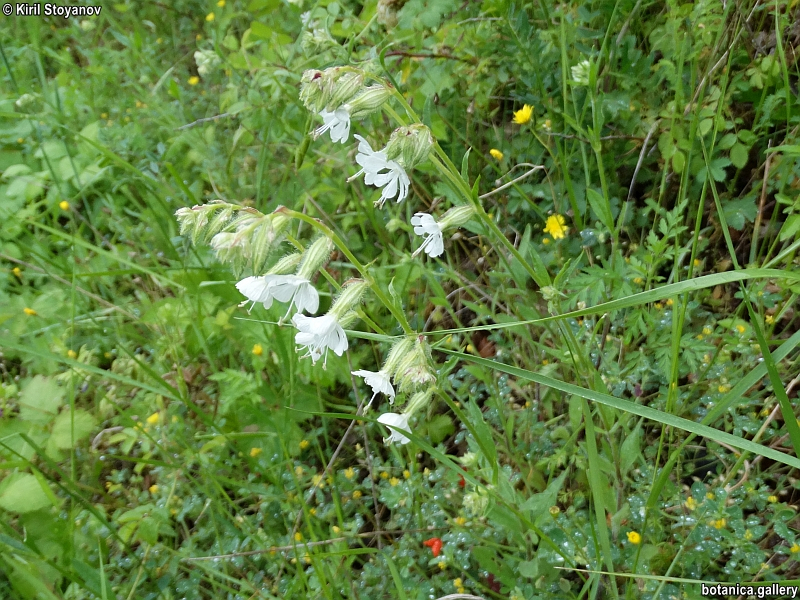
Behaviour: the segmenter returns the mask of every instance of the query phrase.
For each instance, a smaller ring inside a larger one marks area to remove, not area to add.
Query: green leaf
[[[28,384],[22,393],[20,400],[20,419],[26,421],[43,425],[51,421],[56,415],[63,400],[63,392],[56,382],[38,374]]]
[[[50,499],[34,475],[27,473],[14,473],[3,480],[0,484],[0,507],[6,510],[17,513],[25,513],[45,508],[52,505]]]
[[[455,427],[452,420],[448,415],[440,414],[429,420],[427,424],[427,432],[431,442],[434,445],[438,444],[455,431]]]
[[[549,509],[553,506],[557,504],[557,498],[567,474],[566,469],[556,479],[551,482],[543,492],[536,494],[532,496],[519,507],[523,510],[529,511],[531,520],[536,522],[546,515],[549,515]]]
[[[685,168],[686,160],[685,154],[681,151],[676,151],[672,158],[672,165],[673,169],[676,174],[681,174]]]
[[[723,211],[728,225],[733,228],[739,230],[744,229],[746,222],[753,222],[757,213],[757,208],[754,199],[745,197],[725,202],[723,206]]]
[[[470,147],[465,153],[462,159],[461,170],[461,176],[464,181],[469,185],[468,173],[469,165],[469,156],[471,151]]]
[[[496,484],[496,481],[499,467],[497,461],[497,450],[492,438],[491,430],[483,418],[482,412],[474,401],[470,401],[468,405],[468,409],[471,425],[478,444],[485,457],[486,457],[493,470],[493,479]]]
[[[56,448],[64,450],[74,447],[77,442],[87,436],[94,430],[95,424],[95,420],[88,412],[81,410],[76,410],[71,415],[69,411],[63,412],[56,417],[49,443],[52,443]],[[73,436],[73,422],[74,424],[74,439]]]
[[[641,442],[640,427],[638,424],[630,435],[626,437],[621,446],[620,453],[620,460],[622,473],[627,474],[638,459],[641,451]]]
[[[614,222],[609,203],[605,200],[603,196],[595,190],[590,188],[586,190],[587,197],[591,208],[605,226],[612,233],[614,229]]]
[[[730,149],[730,160],[733,165],[740,169],[746,165],[749,155],[747,148],[741,143],[737,143]]]

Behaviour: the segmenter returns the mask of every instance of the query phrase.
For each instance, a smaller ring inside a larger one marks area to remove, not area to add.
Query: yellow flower
[[[359,490],[355,490],[353,493],[353,499],[356,500],[362,497],[362,492]]]
[[[563,216],[558,214],[555,214],[548,217],[546,223],[544,230],[545,233],[549,233],[555,240],[564,238],[569,229],[565,225],[565,220]]]
[[[69,358],[74,360],[77,356],[77,354],[74,350],[70,349],[67,351],[67,355]]]
[[[737,325],[736,328],[737,329],[739,333],[745,333],[746,329],[746,328],[744,325],[740,324],[741,325]]]
[[[499,161],[503,159],[504,155],[500,150],[493,148],[490,151],[490,155],[494,158]]]
[[[348,467],[345,471],[344,473],[345,477],[349,480],[353,479],[355,475],[355,471],[352,467]]]
[[[633,282],[638,285],[640,285],[644,283],[644,282],[643,278],[639,277],[637,277],[633,279]]]
[[[693,263],[695,267],[700,267],[702,263],[703,262],[699,259],[694,259]]]
[[[744,535],[745,540],[751,540],[753,537],[753,533],[748,529],[746,529]]]
[[[23,310],[24,314],[28,315],[29,316],[35,316],[39,314],[33,309],[26,307]]]
[[[298,478],[304,474],[304,471],[303,467],[298,465],[298,466],[295,467],[295,473]]]
[[[384,479],[388,479],[389,477],[389,476],[388,472],[384,471],[382,473],[381,471],[380,477]]]
[[[108,119],[108,113],[103,112],[105,113],[101,113],[100,117],[104,120]]]
[[[711,522],[712,526],[717,529],[721,529],[725,527],[727,522],[725,518],[721,518]]]
[[[254,447],[252,447],[249,452],[250,457],[254,458],[258,456],[263,452],[262,448]]]
[[[674,302],[672,298],[668,298],[670,299],[667,299],[665,303],[666,303],[667,306],[671,306],[675,303]]]
[[[790,550],[792,553],[796,553],[800,552],[800,544],[799,546],[796,542],[795,545],[794,543],[790,549]]]
[[[336,534],[340,533],[341,529],[337,526],[335,524],[332,528],[333,533],[337,533]]]
[[[691,511],[695,510],[698,505],[695,499],[691,496],[689,496],[685,502],[685,506]]]
[[[154,425],[158,423],[160,419],[160,415],[159,412],[155,412],[146,419],[146,422],[151,425]]]
[[[456,525],[460,526],[464,526],[466,522],[466,520],[464,517],[458,516],[454,521]]]
[[[311,443],[307,440],[304,439],[299,443],[300,449],[304,450],[308,448],[310,444]]]
[[[23,140],[25,139],[20,137],[20,138],[17,139],[17,143],[21,145],[22,144],[23,144],[25,140]]]
[[[252,350],[252,354],[256,356],[261,356],[263,353],[263,349],[261,345],[257,343],[253,346]]]
[[[770,503],[774,503],[778,502],[778,497],[775,495],[771,495],[767,498]]]
[[[65,211],[69,210],[70,206],[69,202],[65,200],[64,200],[59,203],[59,207],[63,210]]]
[[[550,238],[544,238],[542,241],[542,243],[546,245],[550,244],[551,241]]]
[[[407,469],[403,471],[403,476],[405,479],[409,479],[411,476],[411,472]]]
[[[18,278],[21,279],[22,271],[19,267],[15,267],[12,269],[12,273]]]
[[[765,316],[765,322],[768,324],[773,324],[775,320],[775,318],[773,315],[769,315],[769,314]]]
[[[188,84],[191,86],[197,85],[198,84],[200,80],[198,76],[191,76],[188,80]]]
[[[324,483],[321,475],[319,474],[315,474],[312,478],[312,484],[316,487],[323,489],[325,484]]]
[[[298,532],[297,531],[294,535],[294,537],[295,541],[299,542],[303,540],[303,536],[302,533]]]
[[[713,493],[711,492],[709,492],[706,494],[706,498],[710,500],[714,500],[715,497]]]
[[[447,566],[446,562],[444,561],[440,561],[438,564],[439,569],[443,571],[444,570],[446,570]]]
[[[316,508],[313,508],[313,507],[309,509],[309,512],[312,516],[316,516],[317,512]]]
[[[215,13],[211,12],[207,15],[206,14],[205,20],[208,22],[210,22],[214,21],[215,17]]]
[[[627,533],[627,537],[628,541],[632,544],[637,545],[641,543],[641,536],[638,532],[632,531]]]
[[[514,113],[513,122],[520,125],[528,123],[531,119],[533,110],[532,106],[525,104],[522,108]]]
[[[203,38],[202,34],[199,34],[199,32],[196,36],[196,41],[201,41]]]
[[[725,393],[729,391],[731,389],[729,385],[725,384],[722,384],[718,386],[718,392],[721,393]]]
[[[221,8],[222,8],[225,6],[226,2],[226,0],[220,0],[217,2],[217,6]]]
[[[705,327],[702,329],[702,333],[706,335],[710,335],[712,333],[712,329],[709,327]]]
[[[392,477],[389,482],[392,487],[397,486],[400,482],[401,481],[397,478],[396,477]]]
[[[158,492],[158,488],[159,489],[157,484],[154,484],[149,487],[149,491],[151,494],[155,494]]]

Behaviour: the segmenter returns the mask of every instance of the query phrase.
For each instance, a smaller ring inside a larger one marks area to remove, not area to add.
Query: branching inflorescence
[[[379,372],[358,369],[352,374],[361,377],[374,393],[368,405],[382,392],[393,405],[398,393],[409,398],[401,413],[384,413],[377,420],[391,430],[386,442],[408,443],[411,430],[409,423],[415,413],[430,403],[436,384],[436,376],[429,346],[424,336],[413,334],[405,318],[366,270],[352,255],[337,236],[321,223],[282,207],[270,214],[220,201],[212,202],[176,211],[181,234],[189,236],[193,244],[209,243],[220,261],[229,264],[237,276],[247,269],[254,274],[240,280],[235,286],[246,298],[241,306],[249,305],[248,312],[259,302],[269,309],[275,300],[289,305],[282,321],[290,319],[297,330],[295,341],[299,350],[315,364],[321,359],[325,369],[328,352],[341,356],[349,346],[345,330],[359,319],[358,307],[369,289],[400,322],[407,335],[393,343]],[[323,123],[311,133],[314,140],[328,132],[332,141],[344,144],[350,140],[351,121],[379,111],[394,94],[406,106],[393,87],[381,82],[367,86],[368,73],[355,67],[341,66],[304,72],[301,81],[300,99]],[[436,145],[430,130],[423,124],[416,123],[395,128],[383,149],[377,150],[362,136],[354,135],[358,142],[356,161],[360,168],[347,182],[364,176],[364,182],[382,190],[374,205],[382,208],[386,200],[404,201],[410,190],[409,172],[428,160]],[[432,214],[418,212],[411,218],[414,233],[424,238],[413,256],[423,251],[433,258],[444,254],[444,232],[461,226],[478,213],[472,197],[468,195],[466,204],[452,207],[437,220]],[[327,313],[321,316],[311,316],[319,309],[319,295],[312,282],[314,275],[325,266],[337,245],[363,277],[345,282]],[[266,271],[268,259],[286,238],[287,226],[295,217],[310,222],[320,232],[306,249],[283,257]],[[451,180],[457,173],[442,173]],[[435,166],[445,169],[439,161],[432,161]]]

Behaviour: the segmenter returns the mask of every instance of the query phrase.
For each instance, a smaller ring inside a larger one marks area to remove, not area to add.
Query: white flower
[[[307,311],[313,313],[319,308],[319,294],[308,279],[294,275],[269,275],[248,277],[235,284],[237,288],[246,298],[254,304],[261,301],[267,309],[271,307],[273,299],[283,302],[289,302],[289,312],[294,304],[299,312]]]
[[[353,375],[364,378],[366,384],[370,386],[374,392],[369,404],[371,404],[377,394],[381,392],[389,397],[390,403],[394,403],[395,391],[391,383],[390,374],[382,370],[378,372],[374,372],[366,370],[352,371]]]
[[[411,256],[415,256],[424,250],[430,257],[437,257],[444,253],[444,247],[441,227],[430,214],[424,213],[416,213],[411,219],[411,223],[414,227],[414,233],[424,237],[422,245]]]
[[[347,180],[351,181],[363,173],[365,183],[383,189],[380,199],[375,203],[380,206],[388,199],[396,198],[398,203],[407,198],[410,181],[402,166],[394,160],[388,160],[385,151],[373,151],[369,143],[360,135],[354,136],[359,140],[358,153],[355,161],[363,168]]]
[[[306,348],[309,352],[304,356],[310,356],[314,365],[319,358],[324,356],[323,369],[327,359],[327,350],[332,350],[337,356],[341,356],[348,347],[348,342],[344,331],[334,315],[328,314],[318,317],[309,317],[298,313],[293,316],[292,321],[295,327],[299,330],[295,337],[295,343]]]
[[[323,118],[324,124],[314,131],[314,135],[315,139],[330,129],[331,141],[344,143],[349,139],[350,129],[350,118],[349,107],[345,105],[331,112],[323,110],[318,114]]]
[[[411,440],[398,430],[407,431],[405,432],[412,433],[408,423],[408,417],[404,414],[390,413],[386,413],[378,417],[378,422],[390,428],[390,434],[389,438],[384,438],[384,443],[391,443],[396,442],[402,444],[407,444]]]

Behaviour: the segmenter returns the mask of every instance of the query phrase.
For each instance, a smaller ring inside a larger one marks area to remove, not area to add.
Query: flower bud
[[[396,160],[405,168],[412,168],[426,160],[434,143],[431,132],[424,124],[416,124],[405,127],[400,127],[393,132],[385,149],[387,159]]]
[[[444,213],[439,221],[439,224],[442,231],[449,229],[460,227],[469,221],[475,213],[475,208],[470,205],[455,206]]]
[[[333,250],[333,244],[330,239],[324,236],[319,236],[305,251],[302,255],[303,259],[296,274],[301,277],[307,280],[311,279],[315,273],[327,263]]]
[[[385,85],[378,84],[367,87],[349,102],[350,108],[350,114],[352,118],[357,118],[365,116],[374,112],[380,108],[391,95],[391,90]]]
[[[301,81],[301,90],[299,96],[306,108],[314,112],[318,112],[324,109],[328,102],[330,96],[325,93],[324,87],[325,79],[322,71],[312,69],[304,71]]]
[[[418,336],[414,343],[413,347],[399,363],[395,377],[395,381],[398,385],[400,390],[404,392],[411,389],[415,389],[421,386],[432,384],[436,381],[436,376],[431,367],[432,360],[430,348],[424,336]]]
[[[327,105],[328,110],[334,110],[354,98],[363,87],[364,79],[365,75],[363,71],[350,67],[334,67],[326,71],[332,71],[330,84],[331,90],[331,98]]]
[[[480,491],[480,487],[474,491],[466,494],[465,494],[462,502],[465,509],[473,516],[484,516],[489,505],[489,497]]]
[[[364,280],[354,279],[345,283],[329,312],[333,315],[341,322],[345,316],[356,309],[360,303],[363,296],[369,286]]]
[[[408,337],[404,337],[393,345],[381,370],[392,376],[396,376],[398,368],[402,360],[407,356],[409,352],[413,350],[414,344],[413,338]]]
[[[301,260],[303,255],[300,253],[292,253],[279,260],[268,272],[268,274],[277,275],[283,275],[288,274],[294,271]]]
[[[410,399],[402,414],[410,417],[416,413],[420,409],[428,405],[433,395],[433,388],[429,387],[427,390],[421,391],[414,394]]]
[[[194,52],[194,57],[197,67],[198,75],[205,76],[220,64],[220,59],[216,52],[209,50],[199,50]]]

